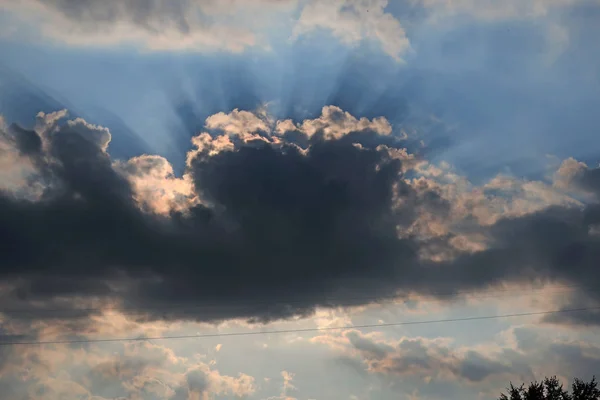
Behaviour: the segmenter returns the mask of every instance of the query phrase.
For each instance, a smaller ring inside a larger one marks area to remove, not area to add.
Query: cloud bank
[[[264,321],[311,314],[317,306],[351,306],[408,293],[437,296],[513,283],[561,281],[575,283],[592,302],[598,301],[596,267],[600,261],[599,240],[600,208],[595,197],[579,200],[569,194],[572,187],[598,194],[596,169],[567,161],[550,182],[531,182],[500,176],[480,188],[472,185],[446,165],[435,166],[404,149],[404,140],[384,118],[358,118],[330,105],[316,119],[301,121],[276,121],[266,113],[236,110],[207,117],[206,130],[193,137],[184,175],[178,178],[165,158],[148,154],[124,161],[110,159],[110,130],[77,119],[65,122],[66,112],[38,114],[36,128],[30,131],[14,125],[2,129],[2,162],[11,166],[11,179],[2,182],[0,198],[0,215],[2,299],[9,309],[24,307],[44,315],[44,308],[95,302],[124,305],[145,317],[215,321],[236,318]]]
[[[95,46],[132,45],[150,50],[169,51],[179,50],[208,51],[222,50],[238,52],[251,47],[268,45],[261,36],[259,28],[266,13],[271,18],[278,18],[281,12],[291,11],[295,5],[295,1],[252,0],[247,2],[237,1],[187,0],[165,1],[116,1],[98,2],[90,1],[74,2],[58,0],[30,0],[23,2],[8,1],[6,9],[13,12],[25,24],[35,27],[43,35],[54,39],[60,42],[78,46]],[[244,21],[239,17],[245,12],[251,12],[256,15],[254,22]]]
[[[88,1],[75,2],[59,0],[27,0],[23,2],[8,0],[6,7],[13,17],[12,30],[4,33],[36,40],[52,40],[74,46],[132,46],[151,51],[224,51],[237,53],[249,49],[268,50],[271,46],[271,36],[273,29],[289,31],[289,40],[295,40],[321,30],[329,32],[344,44],[353,46],[364,41],[378,43],[386,54],[397,60],[410,49],[410,44],[399,21],[385,10],[388,4],[388,0],[342,0],[330,2],[287,0],[229,0],[225,1],[201,0],[151,1],[147,0],[107,1],[102,2]]]

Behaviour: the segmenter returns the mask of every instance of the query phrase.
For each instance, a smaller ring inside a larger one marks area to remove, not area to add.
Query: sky
[[[3,399],[168,400],[380,400],[495,399],[508,386],[556,375],[565,385],[600,374],[600,134],[600,2],[591,0],[281,0],[0,0],[0,363],[0,390]]]

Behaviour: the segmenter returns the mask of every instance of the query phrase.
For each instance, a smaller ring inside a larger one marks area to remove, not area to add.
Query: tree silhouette
[[[511,381],[507,394],[501,394],[498,400],[600,400],[600,389],[597,388],[598,383],[594,377],[588,382],[575,378],[572,384],[571,393],[564,389],[559,380],[555,377],[546,378],[541,382],[531,382],[527,388],[524,384],[515,388]]]

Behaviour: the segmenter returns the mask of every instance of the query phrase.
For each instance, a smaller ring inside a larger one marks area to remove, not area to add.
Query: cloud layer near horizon
[[[433,165],[404,149],[403,139],[384,118],[357,118],[336,107],[327,106],[318,118],[299,122],[273,120],[266,111],[219,113],[206,119],[206,130],[193,137],[184,175],[176,178],[167,159],[146,155],[124,161],[112,160],[109,155],[110,131],[80,119],[63,122],[66,112],[38,115],[35,131],[13,126],[3,128],[0,158],[10,179],[3,180],[0,213],[3,301],[8,305],[34,307],[51,308],[74,299],[124,305],[153,319],[168,318],[210,321],[240,318],[263,321],[311,314],[316,306],[357,305],[408,293],[439,296],[511,283],[560,281],[578,285],[586,301],[596,304],[600,242],[597,170],[570,159],[564,162],[550,181],[523,181],[504,175],[476,188],[446,165]],[[566,322],[580,323],[573,314]]]

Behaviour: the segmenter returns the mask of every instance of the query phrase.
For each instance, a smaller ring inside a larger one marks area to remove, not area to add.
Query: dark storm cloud
[[[169,309],[169,315],[215,319],[238,316],[272,318],[310,312],[312,308],[338,290],[386,297],[396,289],[395,284],[381,286],[383,282],[396,282],[400,279],[397,263],[410,263],[415,257],[410,243],[396,238],[396,213],[392,208],[392,187],[398,180],[400,163],[371,148],[360,149],[346,141],[321,141],[313,144],[305,156],[294,146],[244,146],[233,152],[225,152],[209,157],[199,154],[192,162],[191,174],[197,190],[212,206],[196,206],[187,213],[175,213],[169,218],[146,215],[136,207],[129,182],[113,169],[109,155],[101,149],[107,139],[82,124],[67,124],[49,134],[48,156],[52,161],[42,166],[54,181],[39,202],[19,201],[5,193],[0,198],[0,222],[4,279],[26,278],[29,284],[19,286],[19,296],[37,298],[62,294],[75,295],[78,280],[96,281],[92,293],[103,293],[107,286],[97,279],[119,279],[122,272],[129,276],[149,279],[127,289],[127,301],[142,308],[150,302],[185,304],[181,309]],[[272,305],[269,300],[299,296],[303,300],[292,306]],[[217,304],[215,308],[189,309],[203,303]],[[255,305],[239,306],[249,299],[263,301]],[[91,286],[82,282],[80,294],[86,294]],[[40,285],[46,278],[50,288]]]
[[[22,155],[31,156],[36,157],[41,151],[42,142],[40,137],[36,132],[24,129],[17,125],[12,125],[7,132],[11,135],[6,138],[9,140],[14,140],[15,147],[17,148]]]
[[[383,154],[372,149],[363,151],[344,141],[323,141],[313,144],[305,156],[292,145],[277,149],[268,145],[244,147],[235,152],[224,152],[212,157],[199,156],[191,163],[196,190],[214,207],[210,210],[200,207],[193,209],[191,217],[176,218],[183,233],[179,246],[185,246],[187,241],[195,242],[197,260],[182,266],[180,272],[197,282],[183,282],[179,276],[160,271],[166,281],[144,286],[139,294],[148,298],[167,298],[193,302],[198,300],[198,284],[202,285],[202,297],[232,305],[215,311],[236,312],[267,318],[309,312],[314,305],[323,302],[335,292],[388,297],[396,287],[381,282],[399,280],[397,262],[411,263],[415,256],[409,242],[396,239],[395,222],[398,214],[392,210],[392,185],[397,181],[400,168],[399,161],[386,159]],[[291,298],[301,299],[292,306],[269,304],[270,300]],[[246,298],[264,303],[240,307],[238,300]],[[169,269],[168,264],[157,265],[156,270]]]
[[[548,282],[557,281],[573,283],[577,286],[578,296],[583,296],[587,302],[577,301],[563,302],[562,307],[568,309],[597,307],[600,302],[600,294],[597,289],[600,284],[598,269],[600,265],[600,235],[595,231],[600,221],[600,206],[595,203],[581,208],[550,207],[536,213],[514,218],[504,218],[491,227],[486,233],[493,239],[492,245],[486,250],[470,255],[461,256],[447,264],[426,267],[431,273],[431,279],[421,281],[425,286],[421,289],[427,292],[431,288],[445,288],[449,291],[459,289],[474,289],[496,282],[530,282],[539,281]],[[593,325],[600,324],[598,313],[594,310],[547,317],[545,321]],[[561,308],[556,306],[549,308]]]
[[[440,280],[436,287],[459,288],[465,289],[481,287],[494,282],[507,281],[571,281],[598,299],[598,294],[594,289],[600,282],[600,278],[596,272],[600,258],[600,237],[593,232],[593,226],[600,221],[597,205],[591,205],[584,208],[549,207],[539,212],[519,217],[501,219],[485,233],[494,240],[488,249],[473,254],[460,256],[448,263],[428,267],[432,274],[432,280]],[[431,282],[423,281],[427,288]]]
[[[595,273],[600,255],[598,239],[588,228],[600,220],[596,205],[584,209],[553,208],[523,217],[503,220],[483,232],[492,238],[490,249],[439,263],[421,261],[417,256],[422,242],[412,237],[398,238],[397,227],[409,226],[419,215],[420,207],[427,207],[437,214],[448,213],[448,205],[436,192],[410,186],[401,180],[401,162],[376,149],[378,134],[354,132],[338,140],[325,140],[317,133],[306,151],[290,144],[240,143],[235,150],[211,154],[201,150],[191,159],[189,171],[195,190],[205,203],[165,216],[143,212],[135,202],[131,182],[114,167],[105,149],[111,137],[106,130],[77,120],[48,131],[44,148],[45,162],[37,164],[50,183],[39,201],[19,200],[7,193],[0,194],[0,277],[14,287],[7,301],[52,300],[62,296],[90,296],[122,300],[131,310],[146,313],[152,318],[183,318],[215,320],[237,317],[264,320],[310,314],[316,305],[353,305],[393,296],[399,289],[428,293],[480,289],[508,280],[550,279],[572,281],[591,291],[599,282]],[[30,143],[38,143],[32,132],[19,130],[21,148],[29,157],[36,156]],[[395,192],[403,206],[395,207]]]

